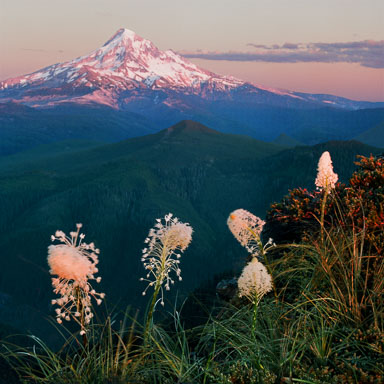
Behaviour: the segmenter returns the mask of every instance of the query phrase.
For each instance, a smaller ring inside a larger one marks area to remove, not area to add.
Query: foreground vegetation
[[[72,248],[93,255],[91,263],[78,264],[76,275],[58,268],[55,262],[63,257],[63,248],[50,248],[49,262],[54,279],[55,293],[63,295],[60,284],[66,284],[65,299],[53,301],[62,309],[56,312],[60,324],[63,318],[79,324],[78,330],[73,332],[59,324],[57,329],[64,338],[61,350],[52,350],[41,340],[33,336],[24,340],[8,338],[1,343],[1,355],[11,371],[16,372],[21,382],[32,383],[237,383],[382,383],[384,379],[384,248],[384,158],[371,156],[360,158],[358,171],[353,174],[347,186],[336,182],[335,173],[326,173],[325,179],[317,178],[318,191],[294,190],[280,203],[273,204],[268,214],[266,223],[244,210],[233,211],[228,220],[228,227],[248,253],[248,263],[238,281],[238,291],[227,301],[219,301],[210,308],[204,323],[190,327],[183,318],[183,312],[188,310],[188,301],[181,307],[177,306],[162,322],[155,316],[164,311],[161,305],[175,278],[182,278],[178,260],[191,241],[192,229],[169,215],[158,221],[147,237],[142,259],[147,275],[144,282],[149,285],[144,291],[149,297],[148,308],[142,322],[133,311],[106,313],[103,320],[92,317],[89,301],[78,301],[84,294],[98,304],[104,296],[89,286],[92,280],[99,282],[96,269],[98,251],[91,242],[78,249],[79,231],[71,233]],[[60,231],[52,238],[56,241],[64,238]],[[277,243],[263,237],[265,233]],[[259,268],[249,274],[255,264]],[[85,270],[81,277],[78,270]]]

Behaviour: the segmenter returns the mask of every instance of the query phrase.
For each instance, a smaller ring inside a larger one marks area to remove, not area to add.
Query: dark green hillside
[[[369,145],[373,145],[379,147],[384,148],[384,122],[380,123],[382,124],[377,125],[370,129],[357,136],[356,139],[357,140]]]
[[[65,107],[57,108],[53,110],[38,110],[14,103],[0,103],[0,156],[16,153],[38,145],[70,139],[80,139],[105,142],[114,142],[128,138],[150,133],[155,131],[155,125],[144,118],[134,113],[124,112],[117,112],[111,108],[103,107],[85,109],[72,107],[70,114]]]
[[[351,140],[359,134],[384,121],[384,108],[372,109],[365,109],[352,111],[338,110],[325,108],[323,109],[308,111],[301,111],[286,122],[292,126],[291,131],[286,131],[287,134],[305,144],[315,144],[331,140]]]
[[[0,307],[0,317],[3,322],[19,326],[24,325],[26,305],[33,328],[41,331],[45,326],[38,318],[51,311],[49,303],[52,295],[46,257],[51,235],[59,228],[68,233],[79,222],[83,223],[87,241],[94,241],[101,250],[100,263],[100,274],[103,278],[101,289],[106,292],[110,303],[140,305],[142,286],[137,280],[144,274],[140,259],[143,241],[156,218],[171,212],[194,228],[192,245],[182,259],[183,282],[177,285],[181,291],[186,292],[217,273],[242,267],[246,255],[226,228],[226,219],[231,211],[238,208],[247,209],[262,217],[270,203],[281,198],[290,186],[313,186],[318,158],[324,150],[330,150],[336,170],[344,180],[351,174],[350,165],[357,154],[367,154],[380,151],[357,142],[333,142],[316,146],[287,149],[247,137],[220,133],[192,121],[184,121],[158,133],[117,143],[86,149],[67,142],[58,147],[58,152],[46,151],[44,156],[41,151],[0,159],[0,247],[1,251],[0,292],[10,295],[12,304]],[[68,147],[74,149],[68,152],[62,149]]]
[[[324,151],[329,151],[333,162],[335,172],[339,175],[339,180],[343,182],[347,182],[351,174],[357,168],[354,164],[357,155],[379,154],[384,150],[354,141],[333,141],[326,143],[318,144],[314,146],[303,146],[285,150],[262,161],[265,171],[268,176],[265,176],[266,188],[271,188],[271,194],[275,190],[286,192],[291,188],[300,187],[314,188],[314,180],[316,176],[317,163],[321,155]],[[272,181],[272,188],[270,183]]]
[[[286,147],[294,147],[300,145],[304,145],[301,142],[289,136],[284,133],[280,134],[273,142],[275,144]]]
[[[66,104],[45,109],[34,109],[14,102],[0,103],[0,156],[16,153],[43,144],[66,140],[77,139],[106,142],[116,142],[129,138],[141,136],[159,131],[183,119],[191,119],[212,127],[223,133],[246,135],[264,141],[271,141],[283,133],[301,143],[310,145],[331,140],[349,140],[372,128],[381,124],[384,120],[384,108],[364,109],[352,111],[334,108],[301,109],[277,107],[264,107],[247,101],[237,104],[227,100],[203,100],[196,96],[190,95],[185,100],[185,105],[192,103],[193,109],[182,112],[177,108],[155,103],[152,97],[147,98],[145,103],[142,99],[130,105],[130,109],[114,109],[106,106]],[[372,131],[370,140],[379,139]]]
[[[220,101],[212,105],[211,110],[222,119],[227,119],[233,122],[237,122],[238,126],[234,128],[229,124],[223,126],[223,121],[212,120],[212,126],[223,132],[234,133],[232,132],[243,133],[262,140],[269,141],[284,133],[304,144],[312,145],[331,140],[351,140],[357,135],[384,121],[384,108],[370,109],[364,109],[352,111],[334,108],[302,109],[278,108],[255,108],[254,104],[233,105],[232,103]],[[201,116],[200,121],[206,123],[205,116]]]
[[[277,145],[256,140],[246,136],[224,134],[206,127],[202,124],[187,120],[185,120],[167,129],[163,130],[156,134],[145,136],[122,142],[112,146],[103,148],[101,152],[108,156],[109,151],[115,155],[123,155],[134,154],[135,158],[139,158],[149,163],[154,162],[153,166],[155,167],[161,164],[171,167],[178,167],[189,164],[197,164],[201,162],[230,161],[236,161],[236,159],[249,158],[257,159],[263,157],[272,153],[276,153],[283,148]]]
[[[10,155],[2,157],[0,163],[0,170],[3,169],[9,171],[15,169],[25,169],[29,167],[35,167],[40,159],[44,163],[52,157],[56,157],[59,155],[67,155],[93,148],[102,146],[106,144],[102,142],[77,139],[73,140],[68,140],[35,146],[31,149],[20,152]]]

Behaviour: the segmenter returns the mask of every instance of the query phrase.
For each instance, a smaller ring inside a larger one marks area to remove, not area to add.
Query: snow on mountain
[[[196,95],[203,99],[222,99],[233,100],[261,105],[271,105],[284,107],[327,106],[351,109],[364,108],[365,104],[338,97],[325,95],[314,95],[273,89],[254,85],[229,76],[221,76],[201,68],[171,50],[161,51],[151,41],[144,39],[128,29],[120,29],[100,48],[86,55],[67,62],[52,65],[30,74],[13,78],[0,82],[0,102],[16,101],[34,107],[46,107],[68,102],[80,104],[103,104],[118,109],[141,98],[152,99],[154,104],[162,103],[167,106],[172,105],[176,108],[192,109],[182,100],[184,96]],[[148,91],[161,91],[168,94],[168,99],[159,101],[159,92],[149,97]]]
[[[36,103],[42,102],[46,99],[51,100],[54,93],[57,103],[62,97],[64,92],[60,92],[59,88],[73,88],[83,94],[77,97],[78,101],[94,101],[109,104],[113,104],[117,92],[139,88],[163,89],[163,88],[195,93],[201,91],[203,87],[220,91],[226,91],[244,84],[243,81],[231,77],[216,75],[199,67],[183,58],[171,50],[161,51],[151,42],[142,38],[129,29],[121,29],[100,48],[86,55],[67,62],[53,65],[28,75],[17,77],[0,82],[0,90],[16,91],[22,97],[22,101]],[[35,93],[38,89],[47,93],[46,97],[40,94],[38,99],[30,94]],[[29,91],[34,88],[34,92]],[[47,92],[50,88],[52,92]]]

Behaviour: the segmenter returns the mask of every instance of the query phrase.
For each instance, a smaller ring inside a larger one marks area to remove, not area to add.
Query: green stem
[[[84,330],[85,328],[84,308],[84,307],[81,300],[80,288],[78,287],[76,287],[76,293],[77,299],[76,304],[77,310],[80,314],[80,318],[81,330]],[[82,336],[83,344],[84,348],[86,348],[88,344],[88,340],[85,332]]]
[[[273,277],[272,269],[270,267],[268,259],[261,240],[260,239],[257,239],[259,249],[264,261],[266,268],[271,277]],[[274,279],[272,278],[272,286],[276,302],[277,304],[278,302],[278,298],[277,291],[275,286]]]
[[[323,244],[324,240],[324,224],[325,208],[327,197],[329,189],[328,185],[327,185],[324,191],[324,196],[322,201],[321,210],[321,216],[320,220],[321,230],[321,241]]]
[[[155,288],[152,299],[149,309],[144,330],[144,344],[147,345],[148,343],[148,335],[153,317],[153,314],[157,299],[163,280],[165,272],[165,265],[169,251],[168,252],[167,242],[165,242],[163,246],[161,257],[161,265],[160,270],[156,277],[156,283]]]
[[[255,347],[256,349],[257,344],[256,335],[255,333],[257,325],[257,321],[258,309],[260,303],[260,299],[256,293],[253,304],[252,323],[251,329],[252,331],[252,336]],[[257,353],[257,361],[259,371],[264,369],[260,361],[261,360],[260,353]]]
[[[148,313],[144,330],[144,344],[147,345],[148,343],[148,333],[151,326],[151,324],[153,316],[154,309],[159,291],[160,291],[161,283],[160,285],[158,281],[157,283],[153,294],[151,303],[149,309]]]
[[[255,337],[255,332],[257,320],[257,316],[258,308],[259,301],[257,297],[256,297],[254,301],[252,319],[252,336]]]

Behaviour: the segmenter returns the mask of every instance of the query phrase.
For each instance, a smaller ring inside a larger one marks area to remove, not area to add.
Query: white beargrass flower
[[[255,258],[253,258],[252,261],[245,266],[241,275],[238,280],[239,297],[244,297],[248,298],[251,302],[255,304],[259,302],[264,295],[272,290],[272,277],[268,272],[265,266]]]
[[[78,233],[83,224],[77,224],[77,232],[70,232],[70,237],[65,235],[63,231],[56,231],[55,235],[50,236],[52,241],[60,241],[62,244],[48,246],[48,263],[50,267],[50,274],[58,276],[51,279],[54,290],[54,293],[60,295],[59,299],[52,300],[52,304],[56,304],[60,307],[55,310],[58,323],[62,323],[62,319],[69,321],[72,317],[81,327],[81,334],[85,334],[87,326],[93,317],[91,300],[92,296],[100,306],[101,300],[105,297],[105,293],[97,293],[92,287],[88,280],[95,280],[98,284],[102,278],[94,276],[98,271],[97,267],[99,250],[95,247],[94,243],[88,244],[82,241],[86,235]]]
[[[230,214],[227,221],[227,225],[234,236],[240,243],[243,246],[252,254],[258,252],[261,246],[260,235],[265,224],[263,220],[249,212],[243,209],[237,209]]]
[[[318,189],[322,190],[324,189],[329,194],[330,190],[335,188],[336,183],[338,179],[338,175],[333,171],[333,167],[331,157],[328,151],[325,151],[321,156],[318,163],[318,173],[316,178],[315,183]]]
[[[148,236],[145,240],[146,246],[143,250],[142,260],[144,267],[148,272],[145,278],[139,280],[148,282],[148,285],[143,292],[143,296],[150,287],[154,287],[156,295],[161,290],[161,304],[164,305],[163,294],[163,283],[166,290],[170,290],[170,286],[175,283],[170,274],[173,270],[176,274],[177,278],[181,281],[181,270],[179,266],[180,262],[179,258],[181,257],[180,253],[184,252],[192,240],[192,227],[187,223],[182,223],[170,213],[162,220],[158,218],[154,227],[149,232]]]

